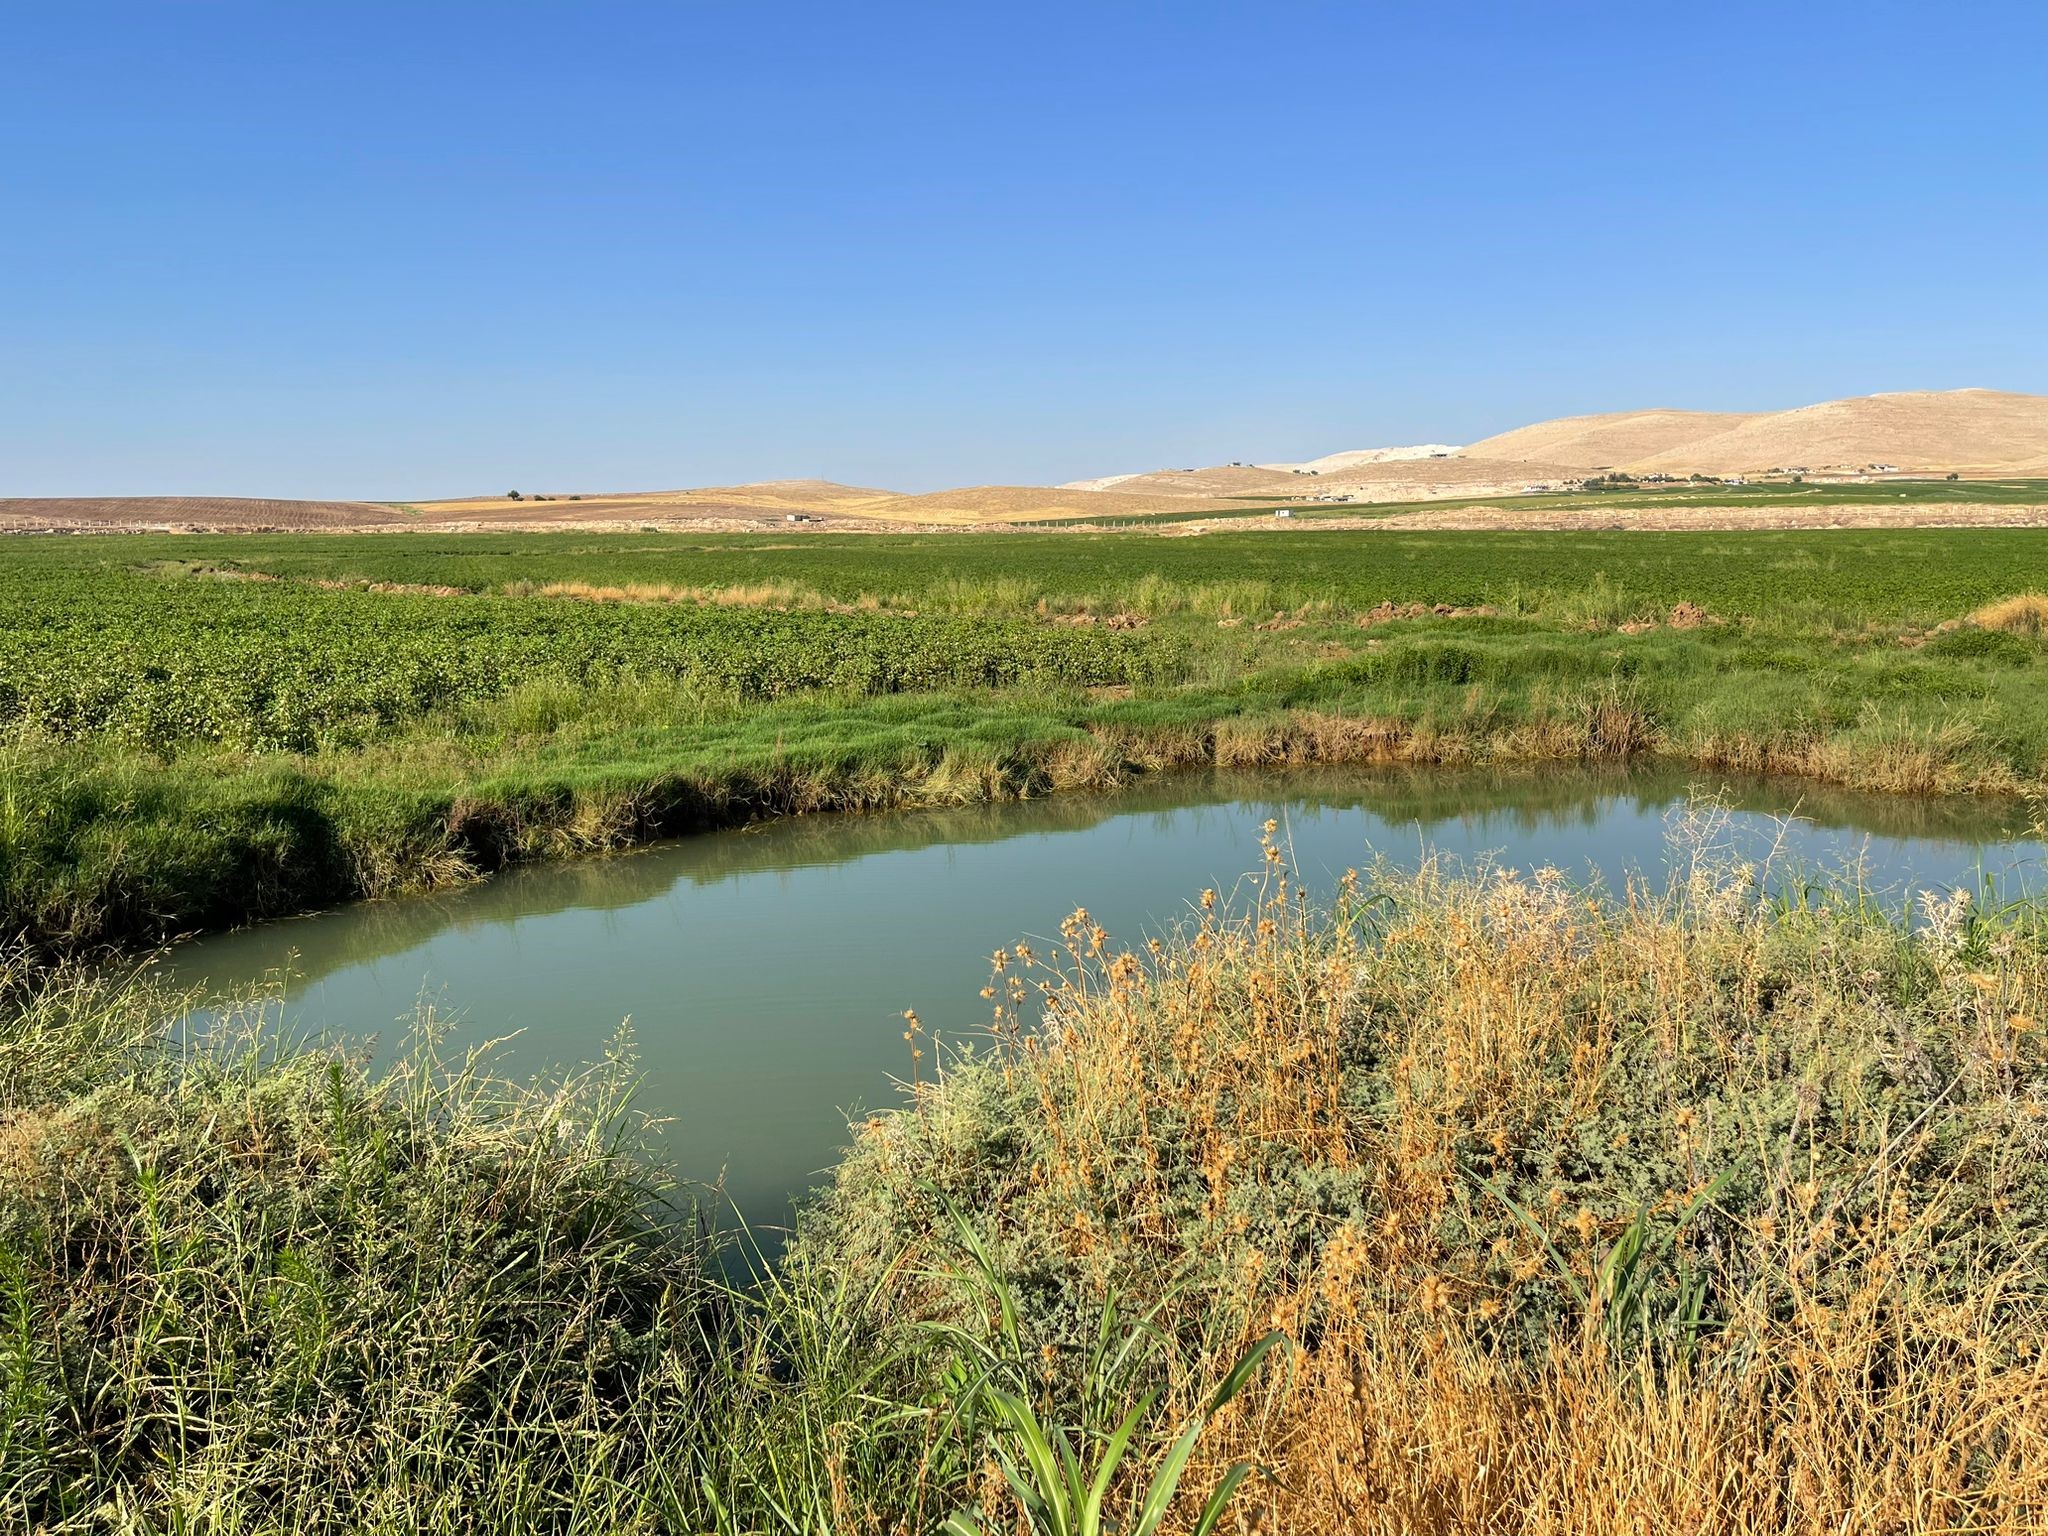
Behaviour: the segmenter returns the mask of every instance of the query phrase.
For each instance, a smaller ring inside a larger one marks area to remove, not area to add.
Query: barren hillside
[[[810,478],[643,492],[491,494],[415,504],[199,497],[0,498],[0,532],[209,531],[684,527],[712,531],[757,531],[797,519],[830,529],[877,532],[906,527],[967,527],[1061,519],[1124,519],[1193,512],[1244,512],[1262,502],[1361,503],[1500,496],[1554,489],[1592,472],[1748,474],[1795,467],[1818,473],[1893,467],[1900,472],[1986,478],[2048,476],[2048,397],[1974,390],[1873,395],[1765,414],[1656,410],[1563,418],[1520,428],[1456,450],[1437,445],[1341,452],[1293,468],[1236,464],[1103,477],[1057,487],[977,486],[913,495]]]
[[[1748,419],[1713,436],[1625,462],[1629,471],[1740,473],[1782,468],[1859,468],[1873,464],[1896,465],[1901,471],[1994,473],[2048,458],[2048,397],[1971,389],[1947,392],[1906,392],[1836,400]]]
[[[371,503],[244,498],[161,496],[155,497],[0,498],[0,531],[106,531],[241,532],[294,531],[404,525],[417,521],[390,507]]]
[[[552,515],[599,509],[618,511],[675,509],[680,506],[712,504],[770,511],[846,509],[890,499],[899,493],[883,489],[858,487],[817,479],[799,479],[750,483],[732,486],[634,492],[568,494],[546,493],[527,495],[516,501],[506,495],[487,495],[418,503],[420,511],[430,516],[473,516],[499,514],[525,507],[547,507]]]
[[[1320,474],[1341,473],[1363,465],[1447,457],[1462,451],[1458,446],[1447,444],[1422,444],[1338,452],[1303,462],[1265,464],[1257,467],[1269,469],[1314,471]]]
[[[859,509],[859,516],[890,522],[952,524],[995,523],[1057,518],[1120,518],[1197,510],[1242,510],[1242,503],[1202,496],[1174,496],[1128,491],[1122,486],[1106,491],[1020,486],[976,486],[912,496],[897,496]]]
[[[1560,418],[1537,423],[1481,440],[1461,450],[1467,458],[1500,461],[1540,461],[1549,465],[1567,465],[1583,471],[1618,467],[1656,455],[1682,452],[1689,445],[1711,438],[1756,419],[1748,414],[1658,409]]]
[[[1227,465],[1192,469],[1168,469],[1092,482],[1062,489],[1098,488],[1120,494],[1139,494],[1184,497],[1283,496],[1305,494],[1305,487],[1314,485],[1314,477],[1247,465]]]
[[[1436,495],[1466,495],[1517,492],[1537,483],[1558,487],[1584,471],[1568,462],[1533,460],[1508,461],[1462,453],[1451,458],[1387,462],[1360,466],[1344,474],[1322,476],[1310,482],[1318,493],[1354,493],[1362,500],[1418,499]]]
[[[2048,397],[1979,390],[1874,395],[1765,414],[1658,409],[1556,418],[1515,429],[1460,448],[1437,445],[1346,451],[1295,464],[1227,465],[1110,476],[1070,483],[1065,489],[1196,497],[1350,498],[1366,501],[1516,493],[1531,485],[1554,485],[1606,469],[1639,473],[1758,473],[1776,468],[1855,469],[1888,464],[1903,472],[2037,475],[2048,473]]]

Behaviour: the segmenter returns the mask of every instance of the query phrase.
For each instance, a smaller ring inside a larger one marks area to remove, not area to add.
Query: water
[[[518,1033],[500,1056],[504,1069],[525,1074],[594,1061],[628,1017],[643,1078],[638,1107],[670,1121],[659,1134],[686,1178],[716,1181],[752,1222],[774,1225],[835,1159],[850,1114],[897,1102],[891,1079],[911,1070],[901,1013],[911,1007],[940,1035],[965,1035],[985,1024],[989,955],[1022,937],[1041,943],[1079,905],[1128,945],[1178,920],[1205,885],[1226,889],[1258,864],[1261,824],[1275,818],[1296,868],[1315,886],[1379,857],[1411,866],[1426,852],[1529,869],[1548,864],[1616,888],[1633,875],[1661,882],[1679,830],[1709,795],[1723,808],[1712,840],[1790,883],[1861,868],[1865,882],[1895,898],[1993,879],[2000,892],[2039,887],[2044,850],[2020,809],[1984,801],[1920,801],[1851,795],[1793,783],[1666,773],[1353,770],[1160,777],[1116,796],[1070,796],[968,809],[804,818],[702,836],[613,858],[523,869],[454,894],[363,905],[196,941],[172,955],[175,977],[231,993],[287,977],[283,1019],[294,1030],[397,1041],[423,1001],[459,1017],[457,1042]]]

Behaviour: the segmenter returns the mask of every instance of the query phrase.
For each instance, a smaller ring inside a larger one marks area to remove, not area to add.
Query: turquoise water
[[[1379,858],[1410,867],[1425,854],[1527,868],[1548,865],[1616,887],[1632,877],[1657,881],[1704,836],[1716,856],[1769,861],[1767,878],[1786,885],[1851,872],[1890,898],[1992,878],[2000,892],[2038,886],[2044,850],[2024,811],[2004,803],[1860,797],[1792,783],[1670,773],[1353,771],[1163,776],[1113,796],[1069,796],[967,809],[802,818],[696,837],[611,858],[528,868],[448,895],[369,904],[195,941],[172,954],[176,979],[232,992],[284,979],[283,1022],[297,1031],[396,1041],[423,1002],[457,1017],[456,1042],[510,1035],[500,1065],[523,1074],[594,1061],[628,1018],[643,1079],[637,1105],[668,1122],[658,1134],[686,1178],[719,1183],[750,1221],[773,1225],[834,1161],[850,1115],[896,1102],[892,1078],[910,1071],[901,1013],[911,1007],[943,1037],[980,1028],[990,952],[1021,938],[1043,940],[1078,905],[1128,944],[1180,919],[1205,885],[1226,889],[1258,864],[1261,825],[1275,819],[1296,868],[1314,885]]]

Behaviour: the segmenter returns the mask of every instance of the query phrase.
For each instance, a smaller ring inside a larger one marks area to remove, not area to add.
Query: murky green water
[[[520,1033],[504,1048],[503,1065],[520,1072],[592,1061],[629,1016],[644,1077],[640,1107],[672,1121],[662,1135],[686,1177],[717,1180],[751,1221],[775,1223],[834,1160],[850,1112],[894,1103],[891,1076],[909,1072],[900,1013],[910,1006],[943,1035],[980,1028],[989,953],[1021,937],[1043,939],[1080,904],[1128,943],[1177,920],[1204,885],[1226,888],[1257,863],[1261,823],[1277,818],[1298,870],[1314,884],[1379,857],[1411,865],[1426,851],[1526,868],[1548,864],[1616,886],[1632,876],[1662,881],[1680,824],[1699,825],[1698,797],[1719,800],[1707,834],[1716,848],[1770,865],[1781,882],[1861,868],[1868,884],[1896,895],[1994,878],[2000,891],[2040,887],[2044,850],[2015,806],[1854,796],[1781,781],[1758,783],[1684,774],[1299,771],[1272,776],[1167,776],[1112,797],[1067,796],[977,809],[806,818],[691,839],[615,858],[525,869],[457,894],[358,906],[194,942],[172,957],[177,978],[235,991],[288,972],[285,1022],[300,1030],[395,1039],[424,1000],[463,1019],[457,1041]]]

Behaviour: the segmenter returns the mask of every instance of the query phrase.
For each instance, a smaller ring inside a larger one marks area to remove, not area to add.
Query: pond
[[[1704,831],[1715,850],[1768,865],[1767,879],[1786,885],[1853,874],[1891,900],[1991,879],[2000,895],[2037,888],[2044,850],[2022,806],[1861,796],[1801,784],[1660,771],[1354,770],[1160,776],[1111,796],[1068,795],[973,808],[790,819],[696,837],[610,858],[524,868],[449,894],[368,904],[194,941],[171,955],[175,979],[231,993],[283,980],[282,1022],[297,1033],[376,1037],[391,1049],[424,1002],[457,1018],[455,1044],[507,1035],[499,1067],[522,1075],[598,1060],[623,1020],[631,1019],[643,1111],[663,1118],[662,1144],[686,1179],[717,1182],[750,1222],[772,1227],[836,1159],[851,1114],[892,1105],[910,1066],[901,1013],[911,1007],[943,1038],[983,1026],[990,953],[1023,937],[1041,944],[1078,905],[1129,946],[1183,918],[1203,886],[1226,890],[1258,864],[1261,827],[1271,818],[1301,875],[1318,889],[1378,858],[1410,868],[1425,854],[1530,869],[1546,865],[1617,888],[1632,877],[1661,883]]]

